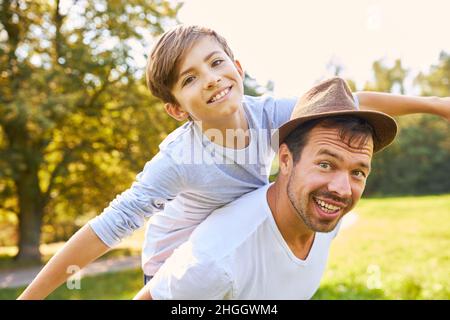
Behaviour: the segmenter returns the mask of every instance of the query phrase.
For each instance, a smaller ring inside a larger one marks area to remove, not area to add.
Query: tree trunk
[[[39,262],[41,261],[41,254],[39,248],[40,245],[41,229],[43,214],[42,195],[39,186],[37,172],[31,172],[29,171],[22,174],[16,183],[19,201],[19,250],[17,256],[15,257],[17,260]]]

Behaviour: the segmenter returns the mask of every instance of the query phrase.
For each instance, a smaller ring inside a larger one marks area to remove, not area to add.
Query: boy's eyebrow
[[[327,155],[331,157],[335,158],[340,161],[344,161],[344,159],[339,155],[329,150],[325,149],[320,149],[317,154],[318,156],[321,155]],[[366,169],[366,170],[371,171],[370,165],[369,165],[366,163],[361,161],[357,163],[358,165],[359,166]]]
[[[221,53],[221,51],[217,50],[215,51],[213,51],[206,56],[204,56],[206,57],[202,60],[205,61],[209,60],[212,56],[216,54]],[[180,73],[178,76],[178,80],[179,79],[184,75],[192,71],[193,67],[191,67],[181,72]]]

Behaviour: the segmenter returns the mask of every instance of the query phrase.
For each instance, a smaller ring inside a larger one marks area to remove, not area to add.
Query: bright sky
[[[400,57],[404,65],[416,74],[419,70],[427,70],[430,65],[436,63],[440,52],[444,50],[450,53],[450,0],[438,0],[417,1],[409,0],[279,0],[186,0],[178,16],[181,23],[206,25],[216,30],[226,38],[236,57],[241,63],[245,70],[261,84],[265,84],[269,80],[275,81],[275,95],[289,96],[302,94],[318,80],[331,74],[327,72],[327,65],[332,59],[345,67],[341,76],[355,80],[359,89],[371,78],[372,62],[383,57],[389,63]]]

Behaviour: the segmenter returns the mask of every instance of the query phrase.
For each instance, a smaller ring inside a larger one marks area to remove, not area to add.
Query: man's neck
[[[286,187],[277,181],[269,187],[267,194],[267,200],[276,224],[283,238],[296,257],[304,260],[308,255],[312,246],[315,236],[315,232],[308,228],[300,218],[291,204],[288,197]]]

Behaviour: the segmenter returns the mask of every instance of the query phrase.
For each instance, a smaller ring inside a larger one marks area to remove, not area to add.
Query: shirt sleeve
[[[177,164],[166,154],[160,152],[150,161],[145,166],[142,172],[137,175],[135,181],[129,189],[118,195],[100,215],[89,221],[89,224],[94,231],[105,244],[110,247],[114,247],[124,238],[132,234],[133,231],[143,226],[146,218],[150,217],[154,213],[163,209],[166,202],[172,200],[182,189],[184,182],[183,167]]]
[[[179,247],[157,272],[150,282],[150,294],[154,300],[198,300],[227,299],[231,298],[232,292],[232,283],[230,275],[226,271],[224,265],[212,258],[199,255],[194,253],[192,243],[188,241]]]
[[[289,120],[292,112],[297,101],[296,97],[292,98],[275,99],[274,101],[272,119],[272,127],[273,129],[277,129],[282,125]]]

